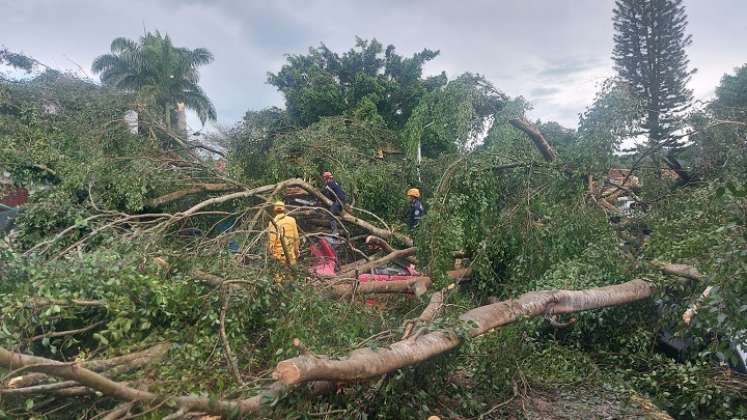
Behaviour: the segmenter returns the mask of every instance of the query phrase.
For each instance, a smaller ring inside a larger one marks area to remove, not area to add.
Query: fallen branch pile
[[[0,347],[0,365],[13,370],[23,369],[28,371],[40,373],[47,376],[69,380],[113,398],[123,401],[130,401],[153,405],[164,403],[177,409],[182,414],[192,411],[197,411],[213,414],[230,416],[238,414],[250,414],[255,413],[287,389],[284,385],[276,383],[255,397],[245,399],[229,401],[216,400],[211,398],[192,396],[170,397],[135,388],[123,383],[114,381],[95,371],[76,363],[64,363],[45,358],[20,354]]]
[[[651,297],[655,290],[654,285],[641,278],[624,283],[578,291],[562,290],[529,292],[517,298],[482,306],[463,313],[459,318],[460,323],[452,327],[422,334],[405,334],[405,338],[384,348],[364,348],[352,351],[346,358],[333,359],[306,351],[303,355],[282,361],[276,366],[273,376],[277,381],[254,397],[235,400],[222,400],[193,396],[169,397],[134,387],[128,383],[116,382],[108,377],[106,370],[116,373],[112,368],[124,365],[137,367],[158,360],[168,349],[168,344],[160,345],[139,353],[103,361],[64,363],[44,358],[19,354],[0,348],[0,365],[12,370],[36,372],[12,378],[7,388],[0,393],[15,394],[52,391],[63,387],[83,387],[123,401],[141,403],[148,405],[167,404],[182,414],[192,411],[221,415],[246,415],[256,413],[287,391],[294,385],[313,382],[314,388],[333,389],[335,383],[357,381],[374,378],[404,367],[414,365],[451,350],[460,345],[466,337],[474,338],[491,332],[496,328],[527,318],[577,312],[630,303]],[[445,290],[433,294],[428,305],[417,320],[429,323],[444,303]],[[415,287],[418,282],[430,283],[430,279],[420,278],[412,282],[387,286],[395,289]],[[62,382],[50,382],[52,377],[67,380]],[[350,293],[348,284],[340,293]]]

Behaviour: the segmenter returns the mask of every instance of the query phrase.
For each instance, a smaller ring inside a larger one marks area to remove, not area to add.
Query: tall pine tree
[[[661,146],[664,141],[668,147],[673,145],[672,133],[679,128],[678,123],[683,112],[691,105],[692,91],[686,87],[695,70],[688,69],[689,62],[684,48],[692,43],[692,37],[686,34],[687,16],[681,0],[617,0],[613,15],[614,37],[614,48],[612,54],[616,69],[621,79],[627,82],[644,107],[642,126],[648,136],[651,146]],[[686,179],[686,174],[671,154],[665,158],[666,163]]]

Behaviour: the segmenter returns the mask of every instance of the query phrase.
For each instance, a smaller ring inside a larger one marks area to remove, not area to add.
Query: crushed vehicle
[[[29,199],[29,192],[24,188],[14,186],[6,176],[0,177],[0,233],[4,233],[8,232],[13,228],[14,222],[21,210],[21,206]]]

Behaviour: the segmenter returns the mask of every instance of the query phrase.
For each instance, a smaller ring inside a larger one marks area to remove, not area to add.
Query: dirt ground
[[[596,388],[579,388],[572,390],[531,390],[525,398],[516,398],[502,408],[486,415],[484,419],[526,419],[530,420],[593,419],[636,419],[669,420],[673,419],[668,414],[657,407],[649,400],[639,395],[621,394],[613,391]]]

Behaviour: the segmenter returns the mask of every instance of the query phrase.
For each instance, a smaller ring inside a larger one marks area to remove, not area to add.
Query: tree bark
[[[402,258],[415,254],[417,250],[415,247],[410,247],[405,249],[392,252],[383,257],[376,260],[367,262],[345,271],[341,271],[338,275],[340,277],[347,277],[354,276],[356,272],[359,273],[366,273],[372,269],[383,265],[395,259]]]
[[[423,295],[431,284],[431,279],[428,277],[417,277],[410,280],[386,281],[373,281],[358,283],[356,288],[356,283],[334,284],[328,289],[332,295],[340,297],[347,297],[354,293],[363,294],[382,294],[413,293],[417,296]]]
[[[346,358],[337,360],[308,356],[301,356],[282,361],[276,367],[272,377],[285,384],[290,385],[316,380],[336,381],[341,382],[363,380],[382,375],[400,368],[416,364],[453,349],[459,345],[461,340],[453,329],[445,329],[395,342],[387,348],[376,350],[366,348],[354,351]],[[459,319],[470,326],[469,335],[475,337],[485,334],[498,327],[512,323],[518,320],[545,314],[557,314],[588,310],[634,302],[649,297],[654,291],[653,285],[643,280],[637,279],[621,284],[578,291],[565,290],[530,292],[517,298],[477,308],[462,314]]]
[[[203,271],[198,269],[194,269],[191,273],[194,278],[207,284],[213,287],[217,288],[221,287],[225,280],[220,277]]]
[[[140,401],[147,404],[153,404],[168,400],[172,401],[181,411],[199,411],[214,414],[230,416],[238,414],[246,415],[255,413],[265,407],[271,401],[287,390],[286,386],[280,383],[274,383],[258,395],[247,399],[237,400],[218,400],[211,398],[192,396],[183,396],[175,398],[133,388],[123,383],[118,383],[80,365],[73,363],[63,363],[49,359],[12,352],[0,346],[0,365],[10,369],[24,368],[28,370],[56,377],[75,381],[84,386],[100,392],[105,395],[123,401]]]
[[[384,239],[374,235],[368,235],[365,240],[366,244],[373,245],[383,250],[388,253],[391,253],[397,251]],[[414,256],[410,256],[402,258],[413,264],[417,264],[417,258]]]
[[[546,161],[551,162],[557,159],[557,154],[552,146],[544,137],[541,132],[524,117],[509,120],[509,123],[516,128],[528,135],[535,145]]]
[[[682,314],[682,319],[685,325],[690,326],[694,317],[702,304],[710,295],[712,291],[713,287],[712,286],[708,286],[697,299],[696,301],[689,305],[688,309]]]
[[[649,263],[654,267],[660,270],[664,273],[681,277],[696,281],[701,281],[705,278],[696,268],[690,265],[685,264],[681,264],[667,263],[654,261]]]
[[[207,183],[203,184],[196,184],[182,190],[172,192],[150,200],[146,201],[146,207],[150,207],[152,208],[159,207],[187,196],[203,192],[218,192],[234,190],[241,188],[233,184],[226,183],[210,184]]]
[[[464,268],[447,271],[447,277],[448,277],[459,282],[463,280],[468,280],[472,278],[473,271],[471,267],[466,267]]]
[[[167,353],[171,345],[170,343],[162,343],[141,351],[107,359],[86,361],[80,362],[80,365],[88,369],[99,372],[115,368],[121,366],[126,366],[136,368],[140,366],[144,363],[159,360]],[[13,377],[8,382],[8,388],[23,388],[32,386],[46,382],[53,378],[43,373],[33,373],[25,375]]]

